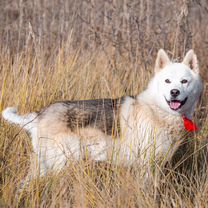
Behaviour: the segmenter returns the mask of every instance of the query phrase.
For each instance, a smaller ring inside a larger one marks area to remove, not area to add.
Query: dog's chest
[[[127,111],[124,109],[121,114],[122,134],[125,141],[123,146],[127,146],[125,148],[136,153],[136,154],[140,153],[148,155],[152,152],[156,155],[165,155],[173,146],[175,149],[175,144],[179,144],[181,140],[181,135],[180,133],[183,128],[182,118],[178,116],[174,117],[166,113],[159,109],[144,105],[137,102],[133,103]]]

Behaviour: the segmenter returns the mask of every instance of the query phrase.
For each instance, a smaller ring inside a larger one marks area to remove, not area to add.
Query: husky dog
[[[18,125],[31,134],[34,153],[31,162],[30,176],[37,175],[37,170],[40,170],[40,175],[44,174],[50,170],[59,170],[70,160],[76,160],[86,158],[98,161],[110,161],[114,163],[126,165],[139,164],[150,166],[151,161],[155,163],[162,161],[164,163],[170,160],[172,156],[179,146],[182,140],[180,134],[186,127],[189,131],[197,129],[191,121],[194,109],[197,102],[202,91],[202,83],[199,74],[199,69],[196,55],[193,50],[188,51],[183,61],[180,63],[171,62],[168,56],[164,50],[160,49],[157,54],[154,75],[146,90],[134,97],[127,96],[116,99],[82,100],[78,101],[69,101],[57,102],[50,105],[37,112],[30,113],[25,115],[18,115],[16,108],[6,108],[2,113],[4,119],[11,123]],[[183,125],[188,122],[189,128]],[[189,130],[190,125],[193,127]]]

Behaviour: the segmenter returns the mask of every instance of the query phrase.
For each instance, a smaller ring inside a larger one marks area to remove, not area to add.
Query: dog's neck
[[[160,120],[161,120],[165,121],[167,125],[173,128],[175,128],[179,130],[180,130],[184,128],[183,123],[182,115],[178,114],[170,114],[170,113],[155,105],[156,106],[152,106],[154,107],[152,108],[156,115],[158,115]]]
[[[157,106],[153,106],[153,108],[152,109],[159,114],[160,119],[165,120],[170,127],[171,125],[173,129],[181,130],[185,130],[189,132],[197,131],[198,129],[196,125],[190,118],[191,116],[189,117],[184,114],[183,115],[179,114],[174,115],[170,114]]]

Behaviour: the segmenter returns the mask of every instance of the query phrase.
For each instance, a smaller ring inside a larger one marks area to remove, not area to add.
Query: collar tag
[[[199,130],[198,129],[195,123],[193,122],[184,115],[182,117],[184,124],[185,129],[190,132],[195,131]]]

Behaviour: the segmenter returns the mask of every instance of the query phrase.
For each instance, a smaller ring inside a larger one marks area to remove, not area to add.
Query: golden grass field
[[[43,178],[38,178],[30,183],[20,195],[18,191],[21,181],[28,170],[29,156],[31,149],[30,137],[22,130],[1,120],[0,145],[0,156],[1,160],[0,173],[0,207],[120,207],[191,207],[196,206],[201,207],[205,207],[208,202],[208,178],[206,148],[208,129],[207,116],[206,97],[202,97],[202,101],[197,109],[196,115],[201,131],[194,136],[191,136],[189,142],[195,149],[178,161],[176,165],[168,170],[168,174],[163,176],[159,189],[154,187],[154,183],[146,188],[143,180],[139,176],[140,170],[136,168],[129,168],[117,167],[107,164],[98,164],[92,161],[80,161],[66,168],[60,173],[52,173]],[[126,70],[126,66],[131,67],[131,63],[124,61],[117,65],[118,69],[113,69],[103,53],[98,51],[94,54],[79,55],[79,50],[66,57],[64,53],[64,49],[60,48],[58,54],[46,63],[44,63],[44,58],[28,52],[17,54],[13,59],[7,54],[1,54],[1,110],[7,106],[17,106],[20,112],[24,113],[37,110],[46,105],[56,100],[68,100],[114,97],[121,96],[125,94],[135,94],[143,90],[152,75],[153,66],[145,72],[141,65],[140,73],[132,70]]]
[[[190,48],[194,48],[199,59],[204,86],[204,91],[195,114],[195,120],[201,130],[195,135],[191,135],[187,141],[188,145],[178,152],[172,166],[168,167],[162,176],[159,186],[155,186],[154,181],[146,187],[140,173],[143,171],[136,167],[127,168],[105,163],[97,163],[93,161],[80,161],[69,165],[59,173],[50,173],[46,177],[38,178],[30,182],[20,194],[18,190],[22,180],[28,171],[29,163],[29,155],[32,150],[30,137],[22,129],[6,123],[0,116],[0,207],[6,208],[15,207],[104,207],[140,207],[144,208],[163,207],[195,207],[204,208],[208,206],[208,154],[207,150],[208,136],[208,97],[207,46],[205,29],[200,31],[201,33],[190,39],[188,35],[190,31],[187,28],[186,16],[180,20],[180,25],[165,38],[158,41],[154,39],[154,32],[150,25],[148,36],[142,36],[137,48],[128,36],[128,50],[123,52],[125,46],[120,42],[114,43],[112,39],[105,45],[102,41],[98,48],[93,41],[93,48],[86,50],[86,46],[83,42],[79,45],[74,43],[72,35],[76,28],[72,27],[72,32],[66,33],[67,40],[55,42],[49,39],[48,45],[41,45],[46,39],[42,40],[40,34],[34,30],[38,28],[26,27],[21,19],[25,17],[21,12],[28,11],[23,13],[29,15],[32,6],[28,3],[24,8],[21,0],[18,8],[14,11],[8,6],[4,11],[16,12],[20,10],[20,16],[13,22],[9,15],[4,24],[8,22],[6,44],[1,43],[0,56],[0,111],[9,106],[17,106],[20,113],[35,111],[57,100],[70,100],[104,98],[114,98],[125,95],[135,95],[141,92],[146,86],[148,82],[153,75],[154,63],[156,56],[156,52],[160,47],[165,47],[172,58],[182,59],[185,52]],[[20,39],[22,31],[25,32],[25,42]],[[106,38],[99,33],[98,37],[106,43]],[[19,38],[12,43],[15,33]],[[34,1],[36,6],[40,9],[39,1]],[[118,48],[119,44],[123,45],[122,49]],[[59,10],[64,14],[62,6]],[[35,26],[35,17],[32,22]],[[46,23],[46,32],[49,25]],[[86,39],[89,45],[90,39]],[[38,14],[32,13],[33,16]]]

